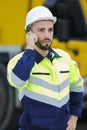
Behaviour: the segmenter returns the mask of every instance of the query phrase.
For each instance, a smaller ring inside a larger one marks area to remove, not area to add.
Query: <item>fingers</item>
[[[76,130],[77,122],[77,117],[73,116],[71,116],[67,124],[67,126],[66,130]]]
[[[37,42],[37,38],[36,34],[31,31],[29,31],[26,35],[26,42],[27,48],[31,49],[35,49],[35,42]]]

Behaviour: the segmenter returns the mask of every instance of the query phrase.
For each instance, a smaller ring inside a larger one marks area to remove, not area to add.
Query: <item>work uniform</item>
[[[23,112],[20,118],[19,123],[20,130],[66,130],[68,120],[70,115],[74,115],[79,117],[81,116],[83,99],[83,80],[80,74],[76,63],[70,57],[67,53],[62,50],[58,49],[50,49],[47,57],[44,57],[35,50],[26,49],[25,51],[19,54],[9,61],[8,68],[8,80],[11,85],[19,90],[19,98],[23,107]]]

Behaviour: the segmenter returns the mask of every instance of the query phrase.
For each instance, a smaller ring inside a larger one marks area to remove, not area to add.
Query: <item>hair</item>
[[[27,26],[25,31],[26,33],[30,31],[32,26],[32,24],[31,24]]]

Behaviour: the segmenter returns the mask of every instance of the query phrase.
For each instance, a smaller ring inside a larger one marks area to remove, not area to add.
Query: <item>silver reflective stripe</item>
[[[50,105],[52,105],[60,108],[69,101],[69,94],[65,96],[62,100],[57,100],[53,98],[39,94],[38,94],[26,89],[24,89],[20,94],[19,92],[19,96],[20,102],[24,96],[24,95],[30,98],[41,102],[46,103]]]
[[[82,86],[78,86],[80,87],[72,88],[71,87],[70,92],[84,92],[84,87]]]
[[[70,80],[67,79],[64,81],[59,85],[54,85],[47,82],[41,79],[34,77],[30,76],[29,81],[34,84],[37,85],[41,86],[50,90],[57,92],[59,92],[68,86],[69,82],[68,81]]]
[[[80,77],[76,82],[70,85],[71,88],[76,87],[74,86],[78,86],[77,85],[81,80],[82,82],[82,77]]]
[[[82,77],[81,77],[77,80],[78,81],[70,85],[70,90],[71,92],[83,92],[84,90],[83,86],[77,86],[79,84],[79,82],[83,80]],[[76,87],[77,86],[77,87]]]
[[[26,81],[24,81],[19,78],[12,72],[12,77],[11,75],[12,82],[13,82],[18,86],[24,86],[26,83]]]

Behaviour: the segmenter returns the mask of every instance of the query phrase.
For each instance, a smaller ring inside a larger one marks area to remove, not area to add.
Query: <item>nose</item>
[[[47,30],[45,30],[45,37],[50,37],[50,32]]]

